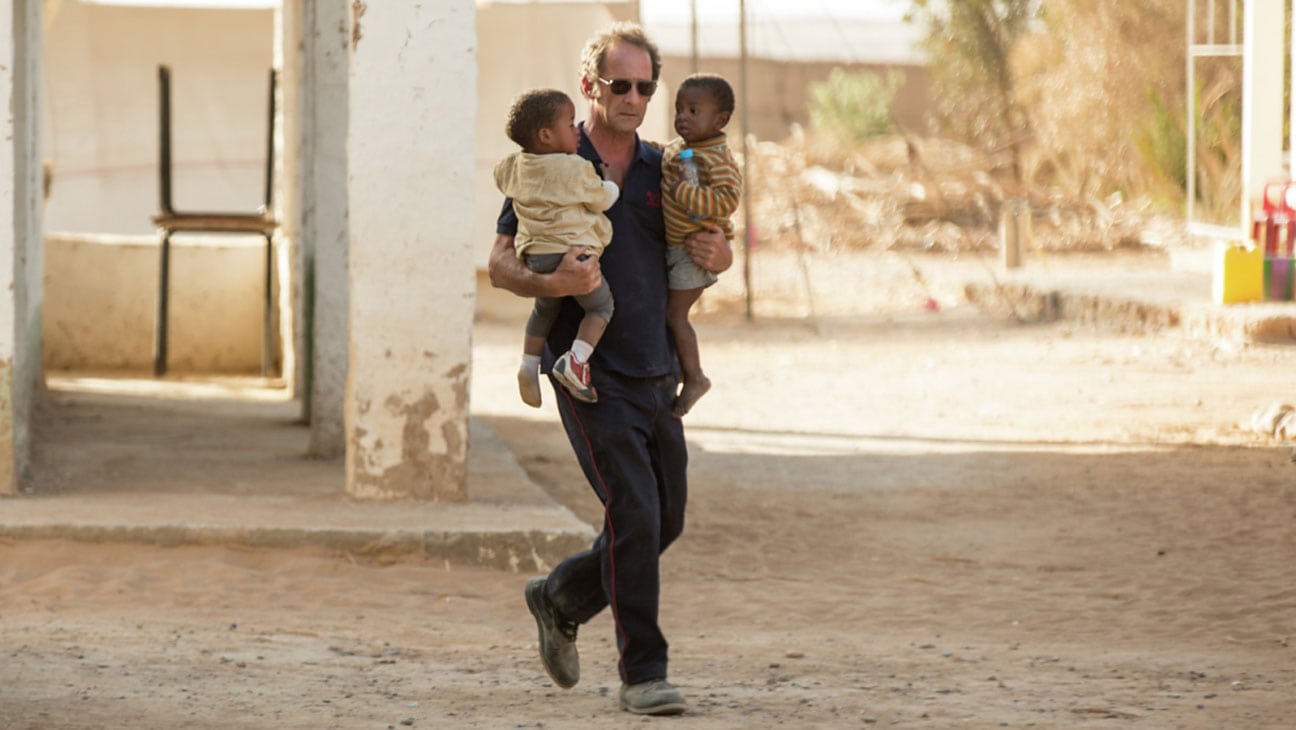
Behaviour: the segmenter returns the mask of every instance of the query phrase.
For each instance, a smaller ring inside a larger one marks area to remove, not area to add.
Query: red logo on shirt
[[[659,191],[646,191],[646,204],[650,207],[657,208],[661,208],[661,195]]]

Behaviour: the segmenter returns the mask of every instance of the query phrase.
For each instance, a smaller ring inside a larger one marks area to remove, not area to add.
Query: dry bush
[[[1020,199],[1030,204],[1035,246],[1046,251],[1095,251],[1152,243],[1181,239],[1184,184],[1185,73],[1184,66],[1185,5],[1183,0],[1145,0],[1135,3],[1041,0],[1037,20],[1023,25],[1013,13],[1027,4],[1003,5],[1001,23],[1013,33],[991,33],[992,39],[1009,47],[1006,70],[1011,78],[975,71],[972,48],[999,58],[996,44],[967,45],[950,35],[950,19],[938,25],[935,46],[955,56],[932,60],[950,78],[964,83],[939,85],[933,109],[977,109],[1006,92],[1019,121],[1009,127],[1027,134],[1006,145],[1003,136],[965,130],[966,140],[888,136],[849,146],[836,137],[796,132],[782,144],[762,143],[751,148],[752,203],[759,241],[768,245],[828,250],[871,247],[982,251],[998,247],[998,225],[1005,200]],[[1203,77],[1203,128],[1214,136],[1199,148],[1199,188],[1225,200],[1236,186],[1235,155],[1227,126],[1235,89],[1226,70]]]
[[[1030,111],[1034,134],[1028,179],[1061,188],[1074,197],[1103,196],[1119,191],[1129,198],[1149,196],[1171,205],[1182,205],[1182,167],[1173,160],[1152,158],[1148,137],[1182,134],[1182,129],[1166,129],[1164,110],[1181,124],[1185,114],[1185,3],[1181,0],[1142,0],[1136,3],[1096,3],[1091,0],[1046,0],[1043,5],[1043,22],[1038,31],[1022,37],[1014,48],[1011,60],[1018,102]]]
[[[1068,197],[1059,190],[1024,187],[1014,182],[1010,160],[981,153],[968,145],[946,139],[885,136],[851,147],[797,130],[784,143],[750,143],[751,202],[758,239],[763,246],[825,252],[868,248],[955,251],[991,251],[998,247],[998,226],[1004,203],[1011,198],[1022,198],[1030,204],[1036,248],[1049,251],[1093,251],[1148,244],[1145,231],[1151,219],[1145,207],[1129,206],[1118,195],[1102,199]]]

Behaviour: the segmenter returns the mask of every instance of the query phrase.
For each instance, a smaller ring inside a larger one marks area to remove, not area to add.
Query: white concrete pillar
[[[302,29],[300,153],[301,236],[305,294],[303,331],[308,333],[304,374],[304,413],[310,425],[310,454],[327,459],[344,453],[346,444],[343,406],[348,366],[348,258],[349,230],[347,188],[347,153],[350,2],[346,0],[318,0],[302,3],[300,25]]]
[[[1291,172],[1296,169],[1296,108],[1288,118],[1289,133],[1288,148],[1290,156],[1288,162],[1289,174],[1296,179],[1296,173]],[[1291,68],[1296,68],[1296,41],[1287,50],[1289,56],[1288,61],[1292,63]],[[1292,95],[1288,98],[1296,99],[1296,73],[1292,73],[1291,78],[1291,85],[1289,91]],[[1296,0],[1291,0],[1290,17],[1296,20]]]
[[[1250,224],[1252,207],[1259,203],[1265,181],[1285,174],[1282,155],[1283,138],[1284,73],[1284,0],[1245,0],[1244,5],[1244,31],[1242,134],[1242,220],[1244,226]]]
[[[302,58],[301,27],[302,10],[300,0],[284,0],[274,9],[274,67],[277,71],[274,177],[274,214],[280,222],[274,245],[277,301],[277,340],[282,343],[281,373],[295,398],[303,398],[305,367],[303,321],[304,292],[302,285],[303,260],[300,231],[299,150],[301,115],[300,71]]]
[[[346,463],[348,493],[355,497],[460,500],[466,497],[465,475],[471,335],[475,286],[472,231],[476,70],[475,1],[439,0],[425,3],[352,2],[348,149],[350,246],[350,351],[346,409],[348,440]]]
[[[9,112],[0,123],[0,250],[0,494],[16,494],[27,469],[30,455],[30,415],[40,381],[41,224],[42,166],[39,140],[42,16],[42,0],[0,0],[0,98],[10,99]]]

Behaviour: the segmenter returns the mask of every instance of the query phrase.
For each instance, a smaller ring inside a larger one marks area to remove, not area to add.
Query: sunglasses
[[[629,79],[622,78],[614,79],[606,79],[598,78],[599,81],[608,85],[610,91],[615,95],[626,95],[631,91],[632,84],[641,96],[646,97],[650,97],[654,94],[657,87],[657,81],[651,80],[643,80],[633,81]]]

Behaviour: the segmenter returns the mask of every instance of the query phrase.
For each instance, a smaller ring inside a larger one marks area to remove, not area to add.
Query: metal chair
[[[159,287],[155,327],[154,372],[156,376],[164,375],[167,369],[169,274],[171,237],[177,233],[231,233],[258,234],[265,237],[264,282],[264,304],[261,370],[263,376],[269,376],[273,368],[273,273],[274,269],[273,236],[280,223],[274,219],[272,209],[277,72],[270,71],[264,198],[263,204],[257,211],[249,213],[177,211],[172,204],[172,142],[170,68],[160,64],[159,69],[159,176],[160,212],[151,218],[161,233]]]

